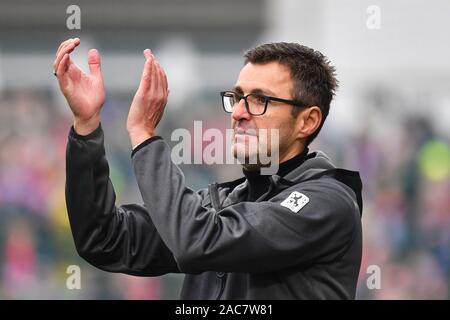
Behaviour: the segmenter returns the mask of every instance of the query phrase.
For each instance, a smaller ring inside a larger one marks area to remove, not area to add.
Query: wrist
[[[99,127],[100,123],[100,115],[96,115],[91,118],[89,120],[76,118],[75,117],[73,126],[76,133],[84,136],[89,134],[96,130]]]
[[[134,130],[129,130],[129,135],[132,146],[133,149],[140,144],[150,138],[154,136],[155,136],[155,130],[150,130],[136,129]]]

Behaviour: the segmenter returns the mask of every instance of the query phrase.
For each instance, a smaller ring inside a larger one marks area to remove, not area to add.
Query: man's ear
[[[303,139],[313,134],[319,127],[321,123],[322,119],[322,112],[318,106],[311,106],[301,111],[297,118],[298,138]]]

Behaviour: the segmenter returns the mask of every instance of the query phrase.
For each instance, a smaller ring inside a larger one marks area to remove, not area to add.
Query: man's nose
[[[244,119],[249,120],[251,117],[251,115],[249,114],[245,105],[245,100],[243,99],[241,99],[238,104],[234,107],[231,115],[234,120],[237,121]]]

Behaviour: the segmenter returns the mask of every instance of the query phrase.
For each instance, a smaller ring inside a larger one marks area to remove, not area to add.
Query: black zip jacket
[[[169,146],[159,137],[153,137],[138,146],[132,153],[132,163],[144,204],[115,205],[115,193],[109,177],[109,167],[105,156],[103,132],[101,126],[88,136],[77,135],[73,128],[69,134],[66,156],[66,200],[71,228],[77,251],[86,261],[103,270],[141,276],[156,276],[168,273],[186,273],[180,299],[354,299],[362,254],[362,236],[360,216],[362,212],[361,181],[358,173],[335,168],[321,151],[311,153],[295,168],[282,177],[276,175],[268,176],[268,190],[253,200],[249,195],[249,181],[245,177],[232,182],[212,185],[197,192],[186,187],[183,174],[171,161]]]

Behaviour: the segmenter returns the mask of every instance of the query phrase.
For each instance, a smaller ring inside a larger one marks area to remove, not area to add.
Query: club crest
[[[292,212],[297,213],[309,202],[309,198],[305,195],[299,192],[295,191],[294,190],[280,205],[287,208],[291,210]]]

